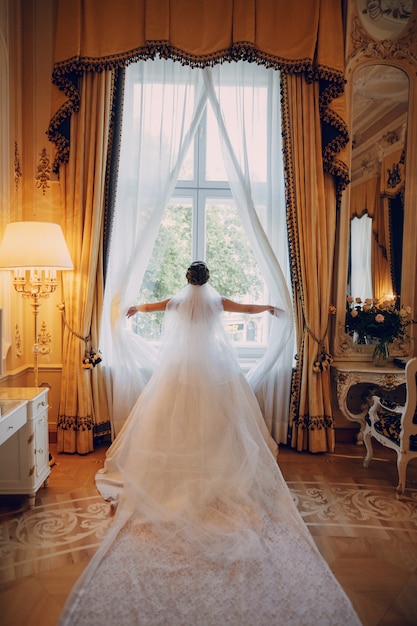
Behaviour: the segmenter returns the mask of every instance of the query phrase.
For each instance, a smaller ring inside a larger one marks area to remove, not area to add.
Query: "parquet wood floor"
[[[417,463],[411,462],[408,469],[406,497],[402,501],[395,500],[396,460],[394,453],[375,444],[375,459],[367,470],[362,465],[363,448],[352,444],[337,444],[335,454],[309,455],[281,447],[279,461],[282,472],[301,512],[320,550],[355,606],[364,626],[417,626]],[[53,444],[50,449],[57,462],[52,470],[48,488],[38,491],[35,509],[27,511],[24,499],[0,496],[0,623],[4,626],[55,626],[68,593],[94,553],[111,522],[110,508],[97,494],[94,484],[94,475],[103,463],[106,447],[83,457],[76,455],[57,455]]]

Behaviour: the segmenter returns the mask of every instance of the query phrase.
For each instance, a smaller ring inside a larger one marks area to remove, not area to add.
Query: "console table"
[[[365,424],[365,420],[368,410],[368,406],[364,407],[358,412],[353,412],[349,409],[347,400],[349,391],[353,386],[365,383],[369,388],[376,387],[388,392],[394,390],[401,385],[405,383],[405,370],[391,363],[384,367],[378,367],[369,362],[340,361],[332,363],[332,372],[337,384],[337,393],[338,405],[342,413],[347,419],[360,424],[360,431],[358,435],[358,444],[362,443],[362,434]]]

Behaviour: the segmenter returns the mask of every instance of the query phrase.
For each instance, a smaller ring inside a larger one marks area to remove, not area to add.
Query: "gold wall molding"
[[[43,321],[38,335],[38,342],[39,346],[40,354],[43,355],[49,354],[51,350],[50,345],[52,341],[52,336],[47,330],[45,321]]]
[[[368,33],[357,15],[353,15],[352,26],[351,40],[353,48],[352,52],[349,56],[348,61],[358,56],[362,58],[383,59],[383,60],[390,59],[405,60],[412,64],[417,64],[417,56],[412,49],[412,45],[416,29],[416,20],[414,19],[407,28],[405,34],[393,40],[389,39],[385,39],[379,41],[375,39]]]
[[[47,152],[45,148],[43,148],[40,154],[40,159],[37,168],[37,173],[36,178],[37,184],[37,188],[42,190],[42,194],[45,195],[47,189],[51,189],[49,183],[51,179],[51,171],[52,171],[49,154]]]
[[[23,354],[22,347],[22,343],[20,331],[19,326],[17,323],[15,326],[15,353],[16,357],[21,358]]]

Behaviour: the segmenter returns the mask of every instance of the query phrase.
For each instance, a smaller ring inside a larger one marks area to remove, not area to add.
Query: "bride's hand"
[[[270,314],[276,317],[279,317],[279,312],[282,312],[283,310],[277,307],[271,306],[268,310]]]
[[[128,310],[126,314],[127,317],[129,318],[136,314],[138,310],[136,306],[131,306]]]

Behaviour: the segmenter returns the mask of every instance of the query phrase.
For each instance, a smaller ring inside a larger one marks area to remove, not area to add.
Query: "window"
[[[353,217],[350,224],[351,231],[350,262],[350,291],[353,297],[360,297],[363,302],[368,298],[373,299],[373,294],[371,264],[372,223],[374,221],[366,213],[359,218]]]
[[[138,297],[138,302],[164,300],[185,285],[185,271],[180,272],[177,268],[187,268],[191,260],[206,260],[211,272],[210,284],[222,295],[242,302],[263,303],[268,302],[268,291],[250,246],[234,202],[224,165],[217,124],[211,105],[208,103],[202,117],[197,132],[184,160],[174,192],[164,212],[159,231]],[[268,333],[268,316],[264,314],[254,315],[225,313],[225,328],[234,343],[241,348],[254,348],[257,353],[266,345]],[[163,320],[163,313],[138,314],[132,321],[132,329],[148,339],[157,341],[161,335]],[[258,136],[266,142],[266,120],[259,123]],[[262,170],[259,166],[260,184],[266,185],[265,163]],[[265,207],[260,207],[259,211],[265,222]]]
[[[123,123],[115,214],[106,283],[106,301],[110,309],[116,301],[122,306],[136,302],[164,300],[184,286],[186,269],[192,260],[205,260],[210,267],[212,285],[222,295],[241,302],[266,303],[270,299],[264,276],[274,291],[274,303],[286,302],[287,284],[280,288],[277,284],[289,279],[284,180],[281,143],[279,73],[251,63],[234,63],[198,70],[160,59],[127,67],[123,115]],[[240,351],[240,357],[256,358],[264,352],[269,332],[270,315],[247,315],[226,313],[225,327]],[[164,314],[138,314],[128,322],[138,335],[152,341],[159,341]],[[220,133],[227,143],[226,159],[224,164]],[[277,259],[283,274],[275,269]]]
[[[270,315],[225,317],[225,325],[236,344],[241,365],[244,370],[264,355],[260,368],[251,371],[251,384],[265,390],[266,413],[275,419],[291,375],[292,351],[286,348],[293,330],[284,179],[281,140],[280,99],[280,75],[277,71],[249,62],[227,63],[198,69],[170,60],[156,59],[130,65],[126,70],[120,155],[117,170],[117,185],[103,299],[102,344],[112,371],[113,393],[119,398],[135,397],[158,358],[151,342],[158,342],[163,315],[138,314],[126,321],[138,333],[126,332],[124,312],[135,302],[158,300],[171,295],[185,284],[185,273],[190,262],[197,258],[208,261],[211,273],[211,283],[222,295],[253,302],[271,302],[285,312],[274,319]]]

